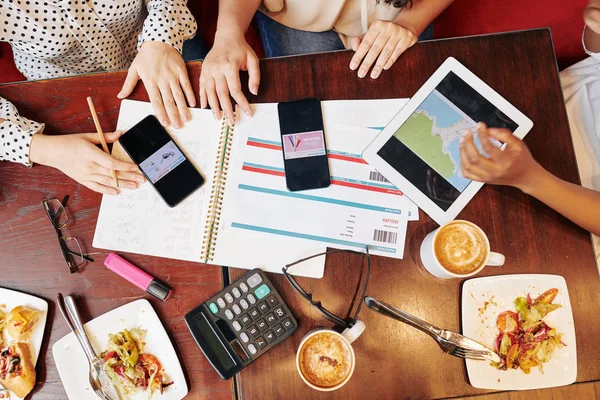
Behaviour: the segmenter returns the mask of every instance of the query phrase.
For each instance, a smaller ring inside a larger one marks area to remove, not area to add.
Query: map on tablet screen
[[[459,148],[460,140],[465,134],[468,128],[475,132],[476,122],[459,109],[437,90],[433,90],[424,101],[394,135],[399,140],[457,189],[462,192],[471,181],[463,177],[461,172]]]

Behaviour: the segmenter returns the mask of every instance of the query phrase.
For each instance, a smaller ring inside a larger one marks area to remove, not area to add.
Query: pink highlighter
[[[131,283],[162,301],[166,301],[172,294],[172,289],[165,283],[153,277],[114,253],[110,253],[107,257],[104,263],[106,267]]]

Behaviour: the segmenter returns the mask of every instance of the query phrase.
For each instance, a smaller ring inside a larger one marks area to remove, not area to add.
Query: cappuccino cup
[[[323,328],[314,330],[305,335],[298,348],[296,359],[296,365],[300,376],[305,383],[312,388],[319,391],[331,391],[341,388],[349,381],[354,371],[356,362],[354,352],[351,343],[359,337],[365,329],[363,321],[358,321],[353,327],[344,330],[341,334],[333,330]]]
[[[471,222],[463,220],[456,220],[446,224],[431,232],[425,237],[421,246],[420,253],[422,264],[428,272],[437,277],[443,279],[470,277],[478,273],[486,266],[500,266],[504,264],[505,258],[502,254],[490,251],[490,246],[488,238],[481,228]]]

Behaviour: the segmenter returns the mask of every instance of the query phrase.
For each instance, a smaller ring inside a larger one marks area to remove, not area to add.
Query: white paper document
[[[269,111],[276,105],[256,105],[254,116],[250,118],[242,116],[236,128],[229,173],[223,205],[223,230],[247,230],[266,237],[281,236],[300,239],[299,243],[318,242],[331,247],[364,250],[367,245],[372,253],[398,258],[402,258],[408,217],[409,200],[391,184],[374,179],[372,170],[361,158],[360,151],[377,135],[378,131],[326,121],[325,128],[332,180],[331,186],[323,189],[291,193],[286,187],[283,160],[281,154],[281,143],[277,116]]]

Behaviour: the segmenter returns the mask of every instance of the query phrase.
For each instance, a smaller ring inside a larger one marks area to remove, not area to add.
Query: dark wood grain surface
[[[221,288],[221,271],[219,267],[127,254],[127,258],[175,287],[175,297],[162,305],[104,268],[102,263],[107,252],[90,248],[101,197],[78,185],[54,170],[39,166],[29,169],[7,162],[0,164],[0,286],[17,289],[42,297],[50,302],[49,318],[38,370],[39,382],[32,399],[66,399],[51,353],[52,345],[69,331],[53,304],[57,292],[78,295],[85,320],[138,298],[149,298],[168,330],[185,368],[192,398],[232,398],[232,381],[222,382],[208,364],[189,335],[182,318],[185,313]],[[418,44],[377,80],[359,79],[347,68],[351,56],[350,52],[267,60],[261,62],[262,80],[259,96],[249,96],[250,102],[273,102],[317,96],[323,99],[357,99],[411,97],[448,55],[456,57],[534,121],[535,126],[526,139],[534,156],[550,171],[569,181],[579,182],[549,31],[534,31]],[[442,354],[432,340],[416,331],[364,309],[361,314],[368,329],[356,343],[357,369],[348,385],[333,394],[316,393],[301,382],[294,365],[295,350],[304,334],[317,326],[332,326],[297,297],[280,275],[269,275],[301,324],[297,333],[242,372],[236,384],[240,399],[294,398],[410,398],[445,397],[483,393],[469,386],[463,361]],[[486,186],[459,216],[477,223],[488,233],[493,249],[507,255],[507,264],[500,270],[485,270],[482,275],[497,273],[549,273],[563,275],[570,289],[577,333],[578,381],[600,380],[600,347],[596,333],[600,320],[596,305],[600,286],[588,234],[546,207],[512,188]],[[71,133],[95,130],[84,97],[92,95],[104,130],[113,130],[116,125],[119,102],[116,97],[126,73],[120,72],[0,86],[0,95],[12,101],[24,116],[47,123],[46,133]],[[423,237],[437,226],[421,212],[421,221],[410,224],[404,261],[373,256],[373,269],[368,293],[441,326],[459,330],[460,280],[442,281],[430,277],[419,267],[418,250]],[[345,314],[361,274],[360,257],[339,254],[329,258],[323,280],[299,279],[301,284],[332,311]],[[39,203],[43,197],[72,194],[69,204],[75,223],[66,230],[80,239],[97,260],[82,272],[72,276],[66,270],[52,229]],[[201,65],[194,63],[188,65],[193,82],[197,82]],[[131,98],[147,101],[145,89],[140,84]],[[233,280],[245,271],[232,269]]]
[[[359,80],[347,67],[351,57],[350,52],[271,60],[262,64],[262,82],[259,101],[274,102],[316,96],[323,100],[411,97],[448,56],[455,57],[534,121],[534,127],[525,140],[537,160],[554,174],[571,182],[579,181],[549,30],[535,31],[422,43],[412,48],[376,81],[368,79]],[[346,386],[331,394],[315,392],[303,383],[295,369],[295,352],[304,334],[318,326],[332,326],[313,308],[291,290],[282,276],[272,276],[273,282],[282,293],[300,323],[299,329],[293,336],[240,374],[239,385],[243,399],[280,398],[367,398],[371,399],[408,398],[414,399],[449,397],[486,392],[471,387],[468,382],[464,361],[443,354],[432,339],[412,328],[363,309],[361,315],[368,329],[353,345],[358,359],[354,375]],[[485,186],[458,217],[477,223],[489,235],[492,248],[506,255],[506,265],[499,269],[487,268],[479,275],[531,273],[555,274],[565,276],[570,292],[576,327],[579,382],[600,379],[600,343],[597,338],[600,317],[594,308],[599,299],[600,285],[591,247],[589,234],[535,200],[512,188]],[[373,257],[373,269],[368,294],[401,308],[441,327],[460,331],[461,280],[442,281],[429,276],[419,264],[419,247],[425,235],[438,226],[422,212],[420,222],[410,222],[404,260]],[[360,260],[337,255],[327,260],[324,278],[320,280],[300,279],[301,284],[330,310],[344,315],[355,292],[361,269]],[[232,280],[244,271],[231,269]]]

